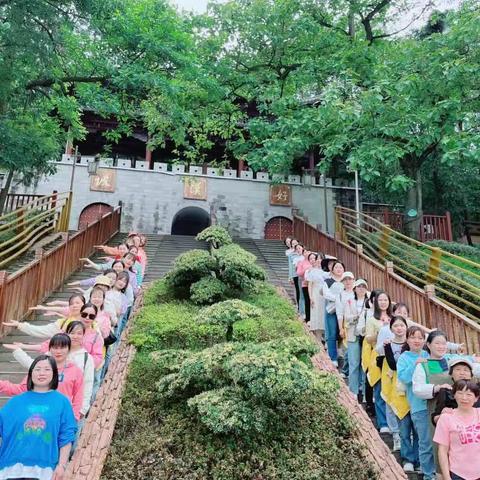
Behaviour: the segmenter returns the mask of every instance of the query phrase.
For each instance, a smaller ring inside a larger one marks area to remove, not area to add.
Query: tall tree
[[[176,71],[184,66],[188,57],[189,35],[185,33],[181,19],[166,0],[65,0],[0,0],[0,167],[7,172],[7,182],[0,194],[0,213],[14,175],[25,181],[53,170],[51,160],[59,155],[66,139],[81,139],[86,132],[80,120],[83,108],[90,108],[106,116],[114,115],[120,120],[120,127],[109,135],[114,142],[120,135],[129,133],[133,122],[143,121],[141,104],[151,93],[169,89]]]

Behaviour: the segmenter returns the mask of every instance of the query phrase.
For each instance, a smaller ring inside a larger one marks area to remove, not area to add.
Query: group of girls
[[[86,280],[69,284],[71,288],[81,290],[69,298],[68,302],[58,301],[32,307],[31,310],[42,311],[47,316],[60,317],[44,326],[11,320],[3,324],[45,341],[36,344],[14,343],[4,345],[18,362],[29,370],[22,383],[16,384],[6,380],[0,381],[0,394],[12,397],[0,411],[0,435],[2,439],[0,450],[0,479],[20,479],[63,480],[68,461],[89,410],[108,368],[109,361],[117,347],[123,330],[126,326],[135,297],[142,283],[147,261],[145,249],[146,238],[133,232],[119,247],[96,246],[106,254],[103,264],[97,265],[88,260],[87,264],[102,273]],[[36,359],[27,352],[37,352]]]
[[[298,311],[316,337],[324,341],[331,360],[338,367],[339,354],[343,353],[342,375],[347,378],[350,390],[361,402],[365,402],[367,411],[374,417],[380,433],[393,435],[393,451],[399,451],[405,472],[421,471],[425,480],[439,479],[448,480],[480,480],[480,413],[479,388],[474,376],[480,375],[480,364],[475,356],[462,355],[463,344],[448,343],[445,333],[437,330],[429,330],[411,321],[408,306],[400,300],[393,304],[388,293],[380,289],[369,291],[367,281],[345,270],[344,264],[335,257],[309,251],[295,239],[287,238],[285,242],[290,281],[294,284]]]

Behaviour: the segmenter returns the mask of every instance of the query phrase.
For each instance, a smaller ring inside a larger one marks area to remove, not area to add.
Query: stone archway
[[[185,235],[194,236],[212,224],[209,213],[198,207],[186,207],[177,212],[172,221],[171,234],[174,235]]]
[[[286,217],[278,216],[272,218],[267,222],[265,226],[264,235],[265,239],[274,240],[283,240],[287,237],[293,235],[293,221]]]
[[[78,228],[80,230],[86,228],[88,224],[91,224],[102,217],[104,215],[113,211],[113,207],[105,203],[97,202],[86,206],[82,211],[79,217]]]

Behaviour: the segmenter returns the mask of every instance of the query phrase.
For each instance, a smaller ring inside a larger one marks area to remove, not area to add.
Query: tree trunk
[[[411,210],[416,210],[417,215],[414,217],[405,216],[405,230],[407,235],[418,240],[420,230],[421,220],[423,213],[422,190],[422,177],[420,168],[415,169],[417,170],[411,172],[410,177],[414,179],[414,183],[407,193],[406,204],[406,214]]]
[[[9,170],[7,176],[6,182],[4,187],[0,190],[0,215],[4,214],[3,213],[9,191],[12,181],[14,172],[13,170]]]
[[[232,341],[233,335],[233,325],[231,324],[230,323],[227,327],[226,337],[226,341],[228,342]]]

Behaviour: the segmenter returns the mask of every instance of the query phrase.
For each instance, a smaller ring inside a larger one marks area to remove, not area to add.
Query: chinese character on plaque
[[[291,188],[289,185],[280,184],[276,185],[270,185],[270,205],[285,206],[291,206]]]
[[[185,199],[203,200],[207,200],[207,178],[189,177],[184,177],[184,193],[183,195]]]
[[[90,191],[96,191],[114,193],[116,186],[116,172],[114,169],[98,168],[97,170],[97,174],[90,177]]]

